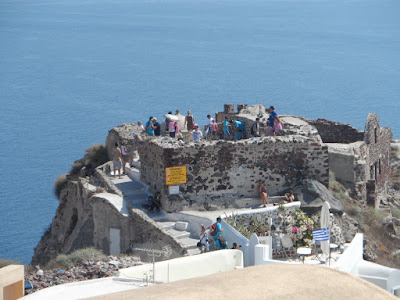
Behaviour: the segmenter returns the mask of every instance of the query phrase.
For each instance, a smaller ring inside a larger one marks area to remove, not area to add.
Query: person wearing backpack
[[[221,217],[218,217],[216,220],[218,221],[211,226],[214,232],[210,233],[213,238],[215,242],[215,245],[218,250],[225,249],[226,249],[227,245],[227,244],[222,238],[221,234],[223,230],[221,222],[222,221]]]
[[[209,251],[209,246],[208,231],[204,225],[201,225],[200,240],[198,243],[198,247],[200,248],[201,253],[204,253]]]

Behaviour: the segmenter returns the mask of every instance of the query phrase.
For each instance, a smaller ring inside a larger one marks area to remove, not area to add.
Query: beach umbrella
[[[320,221],[321,228],[329,228],[328,230],[330,231],[329,225],[330,221],[330,213],[329,211],[331,207],[329,203],[326,200],[322,206],[321,212]],[[329,243],[330,242],[329,239],[325,241],[321,241],[321,249],[325,256],[325,257],[329,257],[330,246]]]
[[[179,119],[177,116],[169,114],[166,114],[165,117],[172,121],[178,121]]]

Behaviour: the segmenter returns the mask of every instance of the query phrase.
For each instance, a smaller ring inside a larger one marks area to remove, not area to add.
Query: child
[[[195,131],[193,131],[193,140],[194,142],[198,142],[202,139],[202,135],[203,136],[201,131],[200,131],[198,126],[196,124],[195,129]]]
[[[211,129],[211,139],[215,139],[217,135],[218,127],[218,126],[214,119],[212,120]]]

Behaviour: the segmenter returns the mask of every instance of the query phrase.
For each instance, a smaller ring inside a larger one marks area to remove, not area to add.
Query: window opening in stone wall
[[[381,174],[381,160],[380,158],[378,164],[379,174]]]
[[[375,143],[379,142],[378,141],[377,128],[374,129]]]
[[[373,179],[374,179],[374,165],[371,165],[370,168],[370,178]]]
[[[377,162],[375,162],[374,167],[374,176],[375,182],[377,180],[378,170]]]

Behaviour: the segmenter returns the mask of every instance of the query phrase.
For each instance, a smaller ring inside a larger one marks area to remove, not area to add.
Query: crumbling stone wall
[[[392,137],[392,133],[390,128],[381,128],[377,115],[372,113],[368,115],[365,131],[365,136],[364,140],[367,146],[367,152],[366,163],[369,170],[367,173],[367,180],[369,180],[369,185],[372,190],[367,192],[371,194],[373,189],[371,180],[375,181],[375,189],[376,193],[382,193],[386,191],[386,186],[390,181],[391,164],[390,163],[390,144]]]
[[[364,133],[361,131],[351,126],[351,125],[334,122],[325,119],[309,120],[307,118],[307,122],[316,127],[324,143],[346,143],[344,144],[352,143],[358,141],[362,141],[364,138]]]
[[[214,204],[220,206],[228,207],[232,205],[233,200],[243,197],[257,197],[257,181],[262,180],[267,185],[269,195],[276,194],[280,191],[294,186],[304,179],[316,179],[328,187],[328,148],[315,140],[299,136],[285,136],[283,137],[275,137],[253,138],[236,142],[226,141],[216,141],[187,145],[180,145],[169,139],[163,138],[143,143],[141,153],[141,180],[150,186],[151,191],[160,191],[163,196],[163,208],[168,211],[178,209],[188,205],[196,205],[200,207]],[[168,188],[165,183],[165,168],[175,166],[187,166],[187,184],[180,185],[180,196],[168,196]]]

